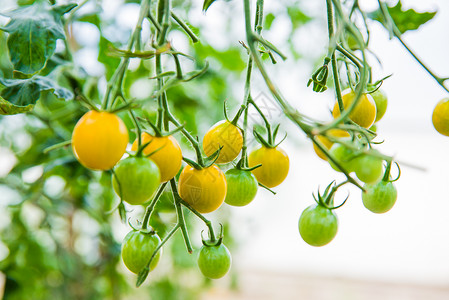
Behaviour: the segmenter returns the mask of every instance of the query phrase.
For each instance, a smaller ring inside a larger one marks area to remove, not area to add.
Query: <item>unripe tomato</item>
[[[235,206],[244,206],[250,203],[255,197],[257,193],[258,187],[258,183],[256,177],[249,171],[242,170],[236,169],[230,169],[225,173],[227,184],[227,191],[225,201],[227,204]]]
[[[357,157],[354,161],[354,170],[357,177],[362,181],[366,183],[375,183],[382,179],[383,171],[383,160],[377,157],[369,155],[364,155]]]
[[[362,94],[361,98],[356,106],[349,115],[349,117],[352,121],[365,128],[369,128],[374,122],[376,118],[376,105],[371,95],[367,94]],[[344,91],[343,90],[342,95],[343,105],[345,109],[348,109],[351,104],[355,99],[356,93],[350,89],[348,89]],[[340,111],[338,101],[336,101],[332,113],[333,117],[336,118],[340,116]]]
[[[220,121],[211,127],[205,135],[203,139],[203,149],[206,155],[209,156],[215,152],[222,146],[218,159],[217,158],[216,163],[226,163],[230,162],[236,158],[240,152],[242,148],[243,144],[243,137],[241,132],[239,128],[227,121]]]
[[[370,94],[373,98],[374,101],[376,105],[376,115],[375,122],[378,122],[384,115],[387,109],[388,101],[386,94],[382,91],[382,90],[378,89],[376,91]]]
[[[336,215],[329,209],[321,205],[311,205],[303,211],[299,219],[299,223],[298,225],[300,234],[304,241],[309,244],[313,246],[323,246],[329,243],[336,235],[338,228],[338,221]]]
[[[143,157],[128,157],[117,164],[114,170],[115,172],[115,177],[113,174],[113,187],[116,192],[121,198],[122,200],[134,205],[143,204],[151,198],[157,189],[160,183],[160,174],[157,165],[150,159]]]
[[[433,111],[432,118],[432,122],[435,129],[441,134],[447,136],[449,136],[449,98],[445,98],[440,101],[437,104]]]
[[[289,169],[289,158],[285,151],[279,147],[274,148],[270,148],[263,146],[258,149],[251,152],[248,158],[249,166],[252,167],[261,164],[263,165],[252,171],[256,178],[258,182],[270,188],[275,187],[282,183],[287,176]]]
[[[145,233],[137,231],[131,231],[126,235],[122,244],[122,248],[121,252],[123,261],[126,267],[132,272],[138,274],[146,266],[149,261],[155,250],[161,242],[159,236],[155,233]],[[150,271],[154,269],[157,265],[160,259],[162,249],[160,249],[152,261],[150,265]]]
[[[353,150],[340,143],[336,143],[334,144],[333,144],[329,151],[330,155],[348,172],[350,173],[350,172],[354,171],[354,164],[356,155],[355,154]],[[335,170],[339,172],[341,172],[341,170],[330,160],[329,159],[329,163],[331,167]]]
[[[365,207],[369,210],[374,213],[384,213],[390,210],[394,205],[396,201],[397,197],[397,191],[393,183],[385,181],[381,181],[374,184],[365,184],[364,187],[366,191],[362,193],[362,200]]]
[[[327,131],[328,135],[335,138],[344,137],[350,137],[350,135],[347,131],[340,129],[331,129]],[[318,135],[317,138],[328,150],[331,148],[334,143],[327,138],[326,136]],[[323,151],[321,151],[313,142],[313,147],[316,153],[321,159],[326,160],[327,160],[327,158]]]
[[[186,165],[180,175],[178,185],[180,197],[200,213],[208,213],[214,211],[220,207],[225,200],[227,188],[227,184],[225,174],[215,165],[199,170],[198,170],[188,165]]]
[[[143,154],[146,155],[150,154],[154,152],[151,156],[150,159],[154,161],[159,168],[161,177],[161,182],[165,182],[173,178],[177,174],[180,169],[182,165],[182,152],[180,147],[177,141],[173,136],[155,137],[145,132],[143,132],[141,136],[141,143],[143,144],[150,143],[143,149]],[[138,140],[136,139],[132,145],[132,150],[135,151],[137,150]]]
[[[224,276],[230,270],[232,260],[231,255],[229,251],[225,245],[221,244],[218,246],[202,246],[199,253],[198,258],[198,265],[202,274],[206,277],[213,279],[218,279]]]
[[[127,129],[124,123],[117,115],[107,112],[98,112],[92,110],[83,115],[77,123],[72,134],[72,148],[75,156],[81,164],[90,169],[97,170],[110,170],[119,161],[125,152],[129,137]]]

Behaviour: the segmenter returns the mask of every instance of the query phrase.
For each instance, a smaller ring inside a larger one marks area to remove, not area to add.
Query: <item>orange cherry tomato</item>
[[[143,149],[143,154],[146,155],[153,153],[150,158],[156,163],[159,168],[161,176],[161,182],[165,182],[173,178],[177,174],[180,169],[182,165],[182,152],[178,142],[173,136],[169,136],[157,137],[151,135],[145,132],[141,133],[141,143],[143,144],[150,143]],[[136,152],[138,143],[137,138],[132,145],[132,150]]]
[[[188,165],[186,165],[180,175],[178,186],[179,190],[179,194],[183,200],[190,204],[196,210],[201,213],[208,213],[214,211],[220,207],[225,200],[227,189],[227,184],[225,175],[215,164],[207,168],[198,170]]]
[[[222,146],[219,156],[215,163],[226,163],[230,162],[236,158],[240,152],[242,148],[243,144],[243,137],[241,132],[239,128],[227,121],[220,121],[210,128],[203,138],[203,149],[206,155],[209,156],[215,152]]]
[[[112,169],[117,162],[121,159],[126,150],[129,139],[128,132],[126,126],[123,122],[117,115],[107,112],[98,112],[92,110],[83,115],[77,123],[72,134],[72,148],[76,157],[81,164],[90,169],[97,170],[107,170]]]
[[[263,165],[253,170],[252,172],[256,177],[258,182],[270,188],[277,186],[283,182],[287,176],[289,169],[289,158],[285,151],[279,147],[274,148],[270,148],[264,146],[250,153],[248,158],[250,167],[253,167],[259,164]]]

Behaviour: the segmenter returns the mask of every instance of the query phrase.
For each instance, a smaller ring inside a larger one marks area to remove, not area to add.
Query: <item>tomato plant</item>
[[[144,132],[141,136],[141,141],[142,145],[147,144],[143,150],[143,155],[151,155],[150,159],[156,163],[160,171],[161,182],[165,182],[173,178],[179,171],[182,165],[182,152],[179,144],[173,136],[156,137]],[[132,145],[131,150],[136,151],[138,147],[138,140],[136,139]]]
[[[396,201],[397,197],[397,191],[393,183],[389,181],[385,181],[381,181],[373,184],[365,184],[364,186],[365,190],[362,194],[362,198],[363,204],[367,209],[374,213],[384,213],[390,210],[394,205]]]
[[[151,159],[147,159],[143,157],[128,157],[118,163],[114,170],[113,181],[113,187],[116,192],[121,198],[122,200],[134,205],[142,204],[149,200],[152,197],[160,183],[160,174],[159,169],[155,163]]]
[[[374,101],[372,95],[363,93],[358,101],[359,101],[353,110],[350,112],[349,117],[352,121],[359,125],[363,127],[368,128],[373,124],[376,118],[376,105]],[[355,91],[348,89],[342,92],[342,98],[344,109],[348,109],[355,99],[356,95]],[[338,100],[334,106],[332,114],[336,119],[340,114],[340,110]]]
[[[72,136],[72,148],[75,155],[79,162],[86,167],[95,170],[109,170],[119,161],[125,152],[128,141],[128,132],[126,127],[122,120],[114,114],[106,112],[89,111],[81,117],[81,118],[76,124]]]
[[[204,244],[201,248],[198,255],[198,266],[200,270],[204,276],[213,279],[218,279],[226,275],[230,269],[232,260],[231,255],[229,251],[225,245],[220,242],[218,245],[210,245]]]
[[[188,165],[184,167],[184,168],[179,177],[179,194],[184,201],[185,201],[198,211],[202,213],[208,213],[214,211],[220,207],[225,200],[227,189],[227,184],[225,174],[215,165],[199,170],[198,170]]]
[[[354,171],[355,167],[355,162],[357,155],[357,153],[352,149],[351,149],[343,144],[338,143],[334,143],[336,144],[333,144],[329,151],[329,153],[343,168],[349,172],[350,172]],[[337,165],[336,165],[330,160],[329,159],[329,163],[332,168],[337,171],[341,172]]]
[[[240,131],[240,129],[233,124],[227,121],[220,121],[214,125],[208,130],[203,139],[203,149],[206,155],[209,156],[222,147],[219,155],[215,163],[226,163],[230,162],[236,158],[240,152],[242,148],[243,142],[243,137]]]
[[[350,134],[346,131],[339,129],[332,129],[328,130],[327,135],[332,138],[350,137]],[[318,135],[317,138],[328,150],[331,148],[334,143],[327,137],[323,135]],[[327,158],[323,151],[321,151],[314,143],[313,146],[315,152],[318,156],[319,157],[324,160],[327,160]]]
[[[313,246],[323,246],[327,244],[333,240],[337,233],[338,227],[338,221],[336,215],[329,209],[320,204],[310,206],[303,211],[299,219],[299,223],[298,225],[300,234],[304,241],[309,244]]]
[[[365,154],[358,157],[354,161],[354,169],[357,177],[362,181],[366,183],[375,183],[379,181],[382,177],[383,173],[383,163],[382,159],[372,155]]]
[[[234,206],[244,206],[250,203],[255,197],[257,193],[258,187],[258,183],[256,177],[249,171],[236,169],[230,169],[225,173],[227,184],[227,191],[225,201],[228,204]]]
[[[130,271],[137,274],[146,266],[156,248],[160,245],[161,241],[159,237],[156,233],[152,232],[148,232],[135,231],[133,230],[128,233],[123,240],[121,252],[122,258],[125,265]],[[161,248],[157,253],[149,266],[150,270],[153,270],[157,266],[161,256],[162,250]]]
[[[251,152],[248,158],[250,167],[254,167],[260,164],[262,165],[258,168],[254,169],[252,172],[255,176],[258,182],[270,188],[275,187],[282,183],[287,176],[289,169],[289,157],[283,149],[279,147],[273,148],[263,146]]]
[[[432,122],[435,129],[441,134],[447,136],[449,136],[449,98],[444,98],[438,102],[433,111],[432,118]]]

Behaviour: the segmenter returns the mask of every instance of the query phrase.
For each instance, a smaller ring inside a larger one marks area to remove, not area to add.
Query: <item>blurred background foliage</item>
[[[138,290],[134,288],[135,276],[126,270],[120,258],[120,241],[131,227],[120,222],[116,208],[118,200],[111,187],[111,174],[107,172],[95,172],[82,167],[74,158],[70,146],[43,153],[45,148],[70,139],[75,122],[88,110],[75,100],[60,100],[50,91],[42,91],[34,110],[24,114],[0,117],[0,266],[0,270],[4,277],[4,299],[123,299],[139,296],[154,299],[197,299],[203,290],[213,284],[198,273],[195,253],[189,256],[179,233],[165,247],[161,264],[150,276],[150,280]],[[47,75],[69,90],[80,88],[84,94],[98,104],[105,90],[105,84],[116,68],[120,59],[111,55],[111,46],[124,50],[132,30],[120,23],[117,13],[136,9],[138,1],[104,0],[89,0],[76,12],[65,16],[66,43],[58,41],[56,51],[39,75]],[[184,62],[188,67],[199,69],[208,61],[210,66],[206,74],[190,82],[173,87],[168,92],[169,103],[174,113],[193,134],[201,136],[210,125],[223,118],[223,104],[226,99],[230,108],[236,108],[243,97],[243,80],[247,57],[246,51],[232,35],[217,36],[225,46],[218,49],[202,33],[206,28],[196,20],[192,10],[201,10],[200,1],[173,1],[173,10],[190,24],[191,29],[200,36],[200,43],[184,42],[182,50],[194,58],[194,62]],[[151,117],[155,115],[155,102],[149,98],[156,85],[148,78],[153,76],[153,60],[133,59],[125,79],[126,97],[148,99],[143,110]],[[282,1],[286,3],[284,11],[268,12],[266,21],[268,31],[277,15],[291,17],[290,37],[303,24],[313,19],[300,9],[299,1]],[[168,192],[157,206],[151,225],[163,236],[176,219],[171,197]],[[0,78],[14,78],[6,44],[7,34],[0,30]],[[228,222],[228,210],[224,207],[214,218],[214,223],[222,222],[225,227],[226,244],[232,249],[234,245]],[[192,214],[186,214],[191,233],[198,249],[200,245],[200,229]],[[35,1],[2,1],[9,10],[19,6],[32,5]],[[222,16],[228,28],[235,18],[232,9],[223,9]],[[97,59],[101,66],[90,70],[84,67],[92,62],[88,60],[92,53],[98,53]],[[131,223],[142,217],[143,208],[126,207],[131,210]],[[289,38],[291,59],[301,58]],[[126,113],[120,113],[129,128],[133,128],[132,122]],[[181,136],[176,135],[183,143],[183,150],[188,154],[191,148]],[[83,42],[85,35],[98,36],[95,42]],[[232,273],[228,281],[229,286],[236,286],[236,275]],[[115,6],[113,13],[104,14],[107,5]],[[9,22],[7,17],[0,20],[2,26]],[[172,32],[180,32],[178,26],[172,25]],[[130,142],[136,137],[131,129]],[[177,34],[172,36],[175,47]],[[166,68],[174,67],[165,61]]]

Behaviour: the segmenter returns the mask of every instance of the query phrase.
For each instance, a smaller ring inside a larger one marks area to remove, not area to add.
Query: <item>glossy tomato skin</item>
[[[144,157],[128,157],[117,164],[114,170],[115,176],[113,174],[113,187],[117,194],[120,195],[122,200],[134,205],[142,204],[148,201],[155,193],[160,183],[160,174],[157,165],[151,160]]]
[[[179,144],[173,136],[155,137],[145,132],[141,136],[141,141],[142,145],[149,143],[143,150],[143,154],[146,155],[153,153],[149,158],[154,161],[159,168],[161,177],[161,182],[165,182],[173,178],[179,171],[182,165],[182,152]],[[137,150],[138,140],[136,139],[132,146],[132,150],[135,151]]]
[[[243,137],[241,132],[239,128],[227,121],[220,121],[211,127],[205,135],[203,139],[203,149],[206,155],[209,156],[215,152],[222,146],[218,159],[217,158],[216,163],[226,163],[230,162],[236,158],[240,152],[242,148],[243,144]]]
[[[155,233],[145,233],[137,231],[131,231],[126,235],[122,244],[122,248],[121,252],[123,261],[126,267],[132,272],[138,274],[146,265],[149,261],[153,253],[157,247],[161,242],[160,237]],[[154,258],[150,265],[150,271],[154,269],[157,265],[161,257],[162,249],[160,249]]]
[[[371,95],[367,94],[362,94],[361,98],[356,106],[349,115],[349,117],[352,121],[365,128],[372,126],[376,118],[376,106],[374,100]],[[355,99],[356,93],[348,88],[347,90],[343,91],[342,94],[343,105],[345,109],[348,109],[351,104]],[[339,106],[336,100],[332,113],[334,118],[340,117],[340,111]]]
[[[285,151],[279,147],[274,148],[270,148],[263,146],[258,149],[251,152],[248,158],[249,166],[252,167],[261,164],[263,165],[252,171],[256,178],[258,182],[270,188],[275,187],[282,183],[288,175],[289,167],[289,158]]]
[[[382,119],[387,109],[388,103],[388,99],[385,93],[385,92],[380,89],[377,89],[376,91],[370,94],[373,98],[374,101],[376,105],[376,115],[375,122],[377,122]]]
[[[234,169],[230,169],[225,173],[227,184],[227,192],[225,202],[230,205],[237,206],[244,206],[250,203],[255,197],[257,193],[258,187],[258,183],[256,177],[249,171]]]
[[[211,279],[218,279],[226,275],[229,270],[231,266],[232,260],[231,255],[229,251],[225,245],[221,244],[218,246],[202,246],[199,253],[198,258],[198,265],[203,275]]]
[[[380,214],[389,211],[394,205],[397,199],[397,192],[396,188],[392,182],[385,181],[381,181],[374,184],[365,184],[364,187],[366,191],[362,193],[362,197],[363,205],[369,210],[374,213]]]
[[[331,129],[326,133],[330,136],[334,138],[346,137],[350,137],[350,135],[347,131],[339,129]],[[318,135],[317,138],[328,150],[331,148],[334,143],[327,138],[327,137],[322,135]],[[315,152],[318,156],[319,157],[324,160],[327,160],[327,158],[323,151],[321,151],[313,142],[313,147]]]
[[[349,148],[342,144],[336,143],[334,144],[333,144],[329,151],[330,155],[348,172],[350,173],[350,172],[354,171],[354,164],[356,155],[353,150]],[[333,169],[339,172],[341,172],[341,170],[330,160],[329,159],[329,163]]]
[[[449,136],[449,98],[445,98],[440,101],[439,101],[434,109],[432,116],[432,122],[435,129],[441,134],[447,136]]]
[[[227,189],[227,184],[225,174],[215,165],[199,170],[198,170],[188,165],[186,165],[180,175],[178,184],[179,194],[183,200],[189,204],[200,213],[208,213],[214,211],[220,207],[225,200]]]
[[[363,155],[355,159],[354,166],[354,170],[357,177],[362,181],[366,183],[375,183],[381,180],[383,175],[383,160],[377,157],[369,155]]]
[[[310,245],[318,247],[323,246],[327,244],[333,240],[337,233],[338,227],[338,221],[336,215],[329,209],[321,205],[311,205],[303,211],[299,219],[299,223],[298,225],[300,234],[304,241]]]
[[[75,127],[72,134],[72,148],[76,158],[81,164],[90,169],[95,170],[107,170],[112,169],[125,153],[129,138],[126,126],[120,118],[116,115],[111,113],[105,112],[89,111],[80,118]]]

